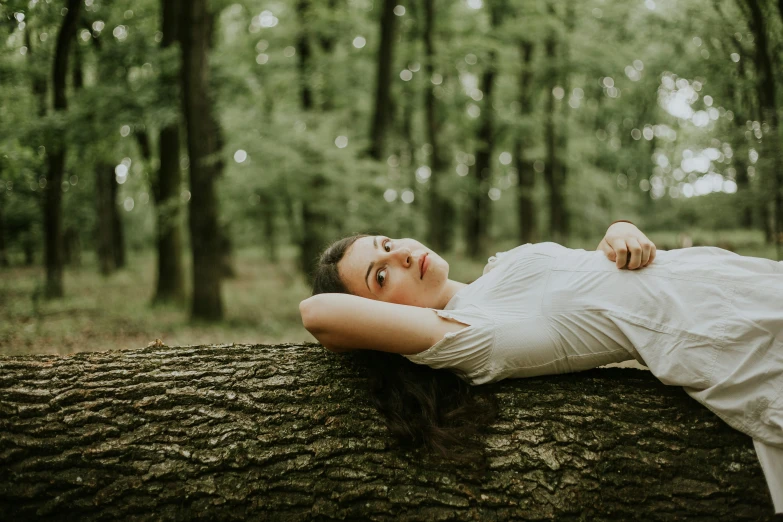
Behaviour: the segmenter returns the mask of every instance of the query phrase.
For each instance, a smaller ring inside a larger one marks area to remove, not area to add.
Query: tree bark
[[[328,180],[320,173],[316,172],[311,179],[309,190],[303,196],[301,204],[302,228],[300,255],[300,267],[310,283],[322,249],[326,247],[324,239],[325,235],[325,225],[328,219],[323,209],[323,205],[318,196],[326,190]]]
[[[65,146],[61,136],[56,136],[51,144],[48,153],[48,174],[43,192],[46,280],[44,294],[46,298],[58,298],[63,296],[62,221],[62,191],[61,186],[65,164]],[[81,0],[66,0],[66,12],[57,38],[52,73],[53,97],[53,111],[67,111],[66,82],[70,46],[75,37]]]
[[[773,520],[771,500],[750,438],[734,430],[678,388],[665,386],[646,371],[612,368],[559,376],[510,380],[491,385],[502,407],[483,442],[489,462],[485,474],[472,466],[457,466],[421,452],[397,447],[365,394],[367,383],[349,355],[337,356],[314,344],[271,346],[150,347],[138,350],[0,358],[0,509],[9,520],[179,520],[192,519],[293,521],[334,518],[353,520],[629,520]]]
[[[161,129],[159,135],[159,167],[152,192],[156,206],[157,230],[157,276],[154,302],[179,302],[185,299],[184,275],[182,253],[180,193],[182,178],[179,161],[180,151],[179,121]],[[161,0],[161,9],[162,17],[161,30],[163,34],[160,46],[164,49],[179,42],[179,30],[178,23],[181,13],[181,0]],[[165,89],[176,90],[173,77],[168,83],[161,86]]]
[[[182,30],[180,34],[182,49],[182,92],[183,108],[188,134],[188,152],[190,160],[190,181],[191,197],[189,209],[189,222],[193,267],[192,274],[193,278],[192,315],[194,319],[219,320],[224,316],[220,289],[222,273],[218,219],[218,203],[214,185],[223,168],[220,156],[218,125],[213,115],[209,89],[209,74],[208,57],[211,17],[206,0],[195,0],[182,3]]]
[[[544,44],[548,71],[546,89],[547,103],[545,129],[546,162],[544,168],[544,178],[549,190],[549,210],[550,214],[549,229],[549,238],[556,242],[563,243],[563,212],[564,204],[563,187],[560,181],[561,166],[558,147],[559,141],[557,135],[556,121],[557,117],[557,104],[553,92],[559,77],[557,59],[557,37],[554,31],[550,30]],[[551,2],[548,6],[548,14],[554,17],[554,8]]]
[[[766,181],[770,191],[769,201],[772,209],[771,230],[771,235],[776,247],[778,259],[783,259],[783,204],[783,158],[781,154],[781,149],[775,85],[776,77],[772,60],[769,54],[769,48],[767,30],[765,18],[758,0],[746,0],[750,13],[748,24],[754,36],[755,58],[760,115],[761,120],[767,122],[769,129],[762,145],[762,150],[767,159],[767,163],[770,167],[765,174]]]
[[[566,0],[561,4],[564,4],[564,19],[563,23],[565,32],[559,41],[558,74],[565,95],[560,103],[561,114],[560,123],[561,130],[557,135],[557,150],[560,155],[560,161],[558,161],[557,183],[560,187],[561,199],[559,206],[559,216],[557,220],[559,224],[558,241],[566,245],[571,232],[567,192],[568,166],[568,142],[569,118],[571,110],[567,102],[570,89],[569,75],[571,70],[570,55],[570,44],[569,40],[575,29],[575,23],[574,0]]]
[[[520,244],[534,243],[538,241],[537,222],[537,211],[533,195],[535,188],[536,177],[532,161],[525,158],[525,144],[532,141],[526,136],[519,133],[514,142],[514,155],[518,177],[518,200],[519,238]],[[533,41],[523,40],[520,44],[520,52],[522,60],[522,70],[520,78],[519,90],[520,117],[530,119],[533,113],[532,94],[532,81],[533,77],[532,58],[534,47]]]
[[[438,106],[435,94],[435,86],[432,82],[432,77],[435,72],[436,49],[434,44],[435,22],[435,0],[424,0],[424,27],[422,34],[425,52],[425,62],[424,67],[426,84],[425,93],[425,125],[428,141],[431,147],[430,162],[431,173],[429,183],[428,230],[428,244],[436,251],[443,252],[450,248],[453,225],[454,210],[452,201],[448,198],[443,196],[441,186],[441,177],[445,178],[446,170],[448,163],[444,156],[444,150],[438,138],[441,127],[438,116]]]
[[[117,268],[115,252],[114,223],[114,214],[116,210],[116,189],[115,170],[113,165],[104,161],[98,161],[95,166],[96,209],[97,209],[96,232],[97,254],[100,273],[105,276],[111,274]]]
[[[467,246],[467,254],[472,258],[477,259],[486,254],[486,245],[488,240],[491,212],[488,190],[491,178],[491,158],[494,146],[494,120],[493,93],[497,64],[497,51],[493,48],[489,50],[485,69],[482,75],[481,88],[483,95],[481,102],[481,119],[476,141],[475,162],[473,169],[474,184],[469,201],[466,242]],[[501,2],[494,2],[490,4],[491,31],[496,31],[501,22]]]
[[[371,144],[368,154],[376,160],[381,160],[385,156],[387,131],[390,124],[391,108],[391,89],[394,41],[396,22],[396,16],[393,11],[397,4],[397,0],[381,0],[380,29],[380,44],[378,52],[376,82],[376,90],[374,116],[371,133]]]
[[[313,92],[310,83],[310,77],[312,74],[312,66],[311,62],[312,50],[307,21],[307,16],[310,5],[310,0],[298,0],[296,6],[296,10],[300,25],[298,37],[298,60],[300,91],[301,107],[306,111],[311,111],[314,105]]]
[[[325,112],[332,111],[335,107],[336,87],[334,78],[336,75],[332,61],[334,57],[333,52],[337,38],[337,36],[332,27],[325,27],[320,30],[318,37],[323,54],[321,72],[323,78],[321,104],[321,110]],[[341,15],[337,14],[338,7],[338,0],[328,0],[327,7],[330,17],[336,18]]]
[[[328,187],[328,180],[319,170],[323,167],[317,159],[311,161],[314,172],[309,180],[309,190],[301,191],[301,233],[299,237],[300,254],[299,267],[311,283],[312,278],[321,249],[326,247],[324,226],[330,221],[330,217],[323,210],[322,198]],[[299,0],[296,5],[300,25],[298,38],[299,46],[299,81],[301,89],[301,108],[305,114],[310,113],[314,108],[313,90],[311,84],[311,76],[313,68],[312,61],[313,52],[308,23],[310,0]]]

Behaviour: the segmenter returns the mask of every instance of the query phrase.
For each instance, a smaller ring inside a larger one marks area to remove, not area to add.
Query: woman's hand
[[[625,267],[631,270],[646,266],[653,262],[656,252],[656,246],[634,225],[627,222],[616,222],[609,227],[604,238],[600,242],[597,249],[605,253],[609,260],[616,262],[617,267],[621,269]]]

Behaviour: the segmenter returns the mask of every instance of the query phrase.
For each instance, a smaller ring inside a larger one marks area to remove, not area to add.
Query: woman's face
[[[355,295],[386,302],[430,308],[437,306],[448,282],[449,265],[444,259],[414,239],[391,239],[385,236],[366,236],[358,239],[351,245],[338,265],[338,271],[349,292]]]

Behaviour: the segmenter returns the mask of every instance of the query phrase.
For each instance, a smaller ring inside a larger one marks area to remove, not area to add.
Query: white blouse
[[[432,310],[439,315],[469,326],[449,334],[426,351],[404,356],[415,363],[449,369],[474,386],[504,379],[581,371],[610,363],[634,359],[646,365],[663,384],[682,386],[688,394],[717,414],[729,425],[753,437],[778,512],[783,510],[783,489],[774,492],[783,482],[783,263],[761,258],[748,257],[715,247],[695,247],[669,251],[657,250],[654,263],[637,270],[621,270],[601,252],[571,249],[550,242],[524,245],[490,258],[482,276],[456,293],[443,310]]]

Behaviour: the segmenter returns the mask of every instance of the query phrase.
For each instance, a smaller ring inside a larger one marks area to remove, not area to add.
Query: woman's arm
[[[615,261],[618,268],[635,269],[646,266],[653,262],[656,252],[656,247],[637,227],[628,221],[620,220],[612,223],[596,249],[604,252],[611,261]]]
[[[300,311],[305,328],[316,337],[325,348],[335,352],[339,352],[357,349],[370,349],[409,355],[424,351],[443,338],[446,333],[459,331],[467,325],[441,318],[432,309],[390,303],[369,299],[348,294],[327,293],[313,296],[300,302]]]

